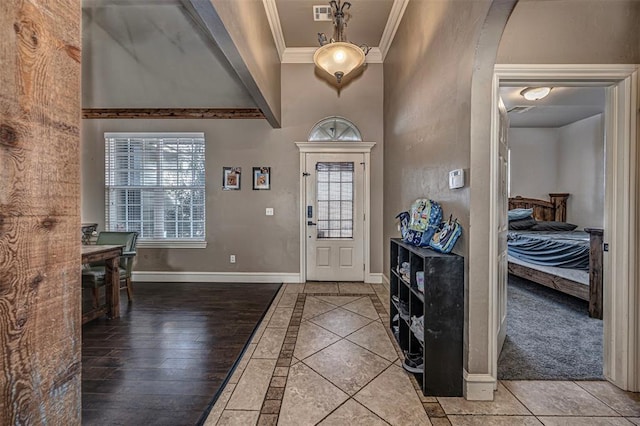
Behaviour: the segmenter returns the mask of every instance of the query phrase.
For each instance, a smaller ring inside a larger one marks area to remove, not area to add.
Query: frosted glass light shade
[[[533,101],[534,100],[539,100],[545,97],[550,94],[551,88],[549,87],[528,87],[523,90],[520,93],[525,99]]]
[[[343,77],[346,76],[354,70],[363,65],[365,58],[365,54],[361,48],[351,43],[343,42],[334,42],[326,44],[318,49],[314,54],[314,63],[320,68],[337,79],[337,82],[340,83]]]

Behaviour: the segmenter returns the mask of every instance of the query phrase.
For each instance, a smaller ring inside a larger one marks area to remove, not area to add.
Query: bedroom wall
[[[326,116],[340,115],[350,119],[358,126],[365,140],[378,142],[372,153],[371,272],[382,273],[382,192],[374,190],[382,186],[383,125],[382,120],[382,65],[371,63],[361,77],[339,93],[315,75],[313,64],[288,64],[282,66],[282,121],[283,129],[274,129],[264,120],[84,120],[82,131],[82,198],[82,221],[97,222],[104,230],[104,132],[170,132],[203,131],[206,139],[207,201],[207,249],[140,249],[135,267],[137,271],[246,272],[299,273],[299,151],[293,142],[306,140],[308,132],[315,123]],[[252,191],[250,176],[251,167],[260,165],[272,167],[272,189],[268,191]],[[221,191],[222,166],[242,166],[241,191]],[[264,213],[266,207],[275,207],[275,215],[267,217]],[[229,264],[229,254],[237,254],[237,263]]]
[[[561,192],[567,192],[571,194],[567,201],[567,222],[576,224],[580,227],[604,227],[604,140],[603,115],[598,115],[581,120],[563,127],[559,128],[557,189]]]
[[[556,187],[558,179],[558,146],[560,135],[559,129],[553,128],[510,128],[508,133],[511,164],[511,197],[518,196],[548,200],[550,192],[558,191]]]

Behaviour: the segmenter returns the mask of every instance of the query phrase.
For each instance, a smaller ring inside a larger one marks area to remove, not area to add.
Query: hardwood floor
[[[121,317],[115,320],[97,319],[83,326],[82,355],[82,423],[86,425],[140,425],[144,424],[165,425],[195,425],[199,422],[251,335],[254,329],[268,308],[281,284],[162,283],[134,283],[134,302],[127,307],[126,294],[122,294]]]

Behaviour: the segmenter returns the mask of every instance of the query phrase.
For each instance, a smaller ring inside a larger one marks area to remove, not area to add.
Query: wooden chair
[[[126,288],[129,304],[133,299],[131,276],[132,272],[133,262],[136,252],[137,232],[100,232],[96,241],[96,245],[123,245],[123,250],[119,263],[120,289]],[[101,261],[100,263],[90,264],[83,268],[82,275],[82,288],[89,288],[93,289],[94,307],[99,307],[99,288],[105,285],[105,265]]]

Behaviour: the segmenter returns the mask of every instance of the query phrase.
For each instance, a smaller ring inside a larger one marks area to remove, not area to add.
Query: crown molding
[[[283,57],[286,47],[283,33],[275,0],[263,0],[263,2],[268,21],[272,32],[273,37],[281,62],[283,61]]]
[[[387,22],[380,41],[381,61],[384,61],[385,58],[391,45],[406,8],[410,0],[394,0]]]
[[[300,64],[313,63],[313,56],[318,47],[301,47],[299,48],[286,48],[282,56],[281,63],[287,63]],[[366,56],[366,63],[382,63],[382,55],[380,49],[377,47],[373,47]]]

